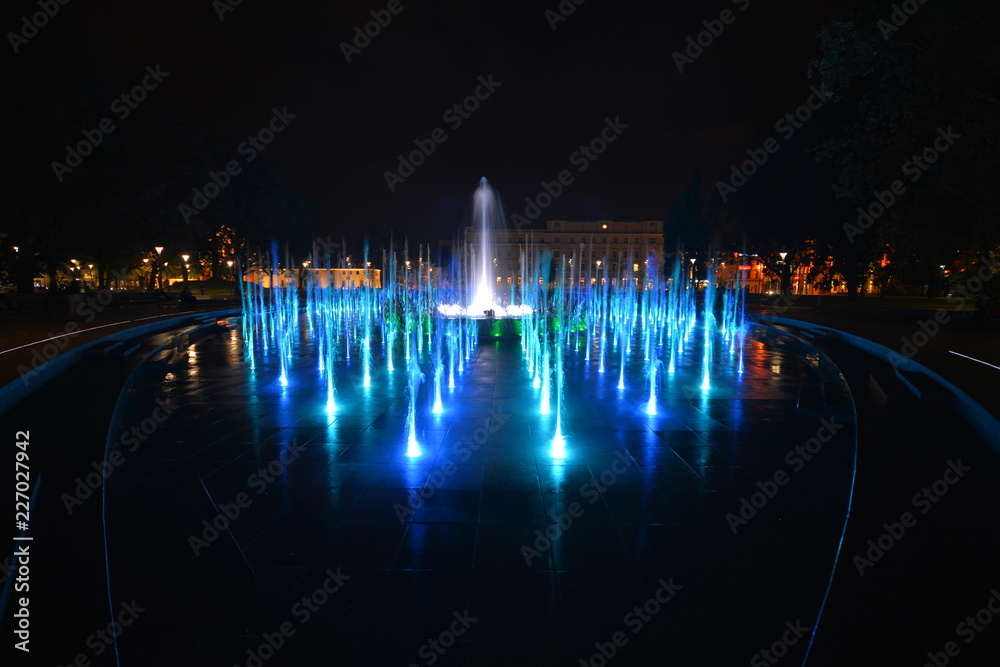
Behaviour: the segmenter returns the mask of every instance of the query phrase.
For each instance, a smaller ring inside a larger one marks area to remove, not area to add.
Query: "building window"
[[[554,237],[553,241],[554,243],[558,243],[560,242],[560,238],[558,237]]]
[[[572,244],[576,243],[575,242],[575,237],[570,237],[569,243]]]

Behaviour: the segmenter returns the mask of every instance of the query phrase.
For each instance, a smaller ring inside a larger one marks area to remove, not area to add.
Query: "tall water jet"
[[[443,406],[441,389],[443,374],[443,368],[444,324],[439,313],[437,317],[433,319],[433,324],[435,340],[431,352],[434,373],[433,377],[434,381],[434,398],[432,408],[432,414],[443,414]]]
[[[382,328],[383,338],[383,345],[386,355],[386,368],[389,372],[394,371],[393,355],[396,335],[400,323],[396,311],[396,287],[395,283],[396,277],[396,256],[394,251],[390,249],[388,253],[383,249],[383,267],[387,267],[387,280],[382,290],[383,298],[384,323]]]
[[[465,306],[454,303],[439,303],[438,310],[447,316],[492,317],[513,317],[523,314],[528,309],[522,305],[510,304],[505,306],[496,289],[494,236],[497,230],[506,227],[506,217],[500,197],[484,177],[474,194],[473,227],[477,230],[478,242],[474,245],[467,244],[464,250],[466,295]]]
[[[364,330],[362,348],[363,387],[367,388],[371,386],[371,340],[372,322],[374,315],[369,293],[370,285],[368,271],[368,241],[366,240],[363,247],[364,275],[362,298],[362,314]]]
[[[479,239],[476,271],[472,277],[472,295],[467,309],[467,313],[478,314],[490,310],[496,310],[498,305],[495,296],[493,261],[494,257],[493,240],[493,217],[499,204],[495,194],[484,176],[474,196],[474,219],[479,228]]]
[[[555,459],[562,459],[566,457],[565,438],[562,432],[562,409],[564,378],[564,349],[568,342],[567,329],[565,321],[565,301],[562,293],[565,282],[565,258],[563,258],[560,269],[558,285],[553,291],[553,302],[555,306],[555,319],[556,325],[554,333],[555,339],[555,370],[556,416],[555,431],[552,443],[551,457]]]
[[[424,378],[415,354],[409,358],[407,363],[409,402],[406,426],[407,436],[407,445],[406,456],[412,458],[420,457],[422,453],[416,434],[416,416],[417,396],[420,384]],[[420,334],[411,331],[407,333],[407,337]]]
[[[645,411],[649,415],[657,415],[657,390],[658,386],[657,371],[659,367],[662,367],[662,361],[655,358],[650,361],[648,368],[648,374],[650,386],[649,390],[649,394]]]

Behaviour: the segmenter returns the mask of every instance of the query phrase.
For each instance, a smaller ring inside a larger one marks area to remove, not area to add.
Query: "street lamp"
[[[183,282],[186,288],[188,281],[188,261],[191,255],[185,254],[181,255],[183,262]]]
[[[159,259],[162,254],[164,247],[162,246],[153,247],[157,253],[157,262],[155,266],[154,285],[157,281],[161,290],[162,288],[162,273],[159,267]],[[155,279],[158,275],[158,281]]]
[[[226,263],[229,268],[231,272],[231,276],[234,282],[234,285],[232,293],[235,294],[236,287],[235,278],[235,273],[233,269],[234,264],[234,260],[227,260]]]
[[[786,282],[787,266],[785,259],[787,256],[788,252],[779,252],[778,254],[780,259],[778,263],[779,271],[778,269],[779,277],[779,293],[783,295],[786,294],[786,283],[790,283],[790,275]]]

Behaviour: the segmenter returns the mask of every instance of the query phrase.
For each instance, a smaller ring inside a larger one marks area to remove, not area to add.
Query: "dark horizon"
[[[587,2],[559,23],[545,14],[559,3],[536,3],[531,7],[424,6],[405,2],[384,28],[348,62],[341,44],[355,41],[355,28],[384,15],[385,3],[289,7],[244,3],[218,16],[211,2],[191,9],[155,4],[106,3],[97,8],[68,3],[9,58],[10,67],[33,67],[57,41],[79,45],[81,63],[94,62],[93,78],[112,90],[126,90],[140,81],[148,65],[170,74],[132,113],[134,118],[169,109],[181,114],[223,153],[229,141],[234,159],[241,139],[265,126],[276,107],[296,117],[261,155],[280,164],[284,175],[320,213],[322,228],[333,234],[386,223],[422,243],[450,237],[467,223],[477,179],[485,175],[501,195],[509,216],[525,211],[525,197],[533,198],[564,169],[572,170],[575,180],[539,219],[661,219],[695,169],[701,167],[707,193],[722,172],[809,94],[808,61],[819,54],[817,28],[851,3],[776,7],[741,0],[670,7],[639,2],[613,6]],[[391,191],[384,175],[439,127],[447,136],[419,168]],[[732,22],[680,73],[671,53],[686,50],[686,40],[718,20],[722,10],[732,10]],[[610,117],[628,129],[581,173],[571,156],[600,133]],[[48,138],[58,147],[75,141],[101,118],[81,110],[76,123],[47,128]],[[459,115],[453,107],[475,92],[481,78],[498,83],[472,113]],[[225,164],[208,161],[199,174],[177,176],[190,188],[202,185]],[[36,4],[9,7],[4,23],[11,31]]]

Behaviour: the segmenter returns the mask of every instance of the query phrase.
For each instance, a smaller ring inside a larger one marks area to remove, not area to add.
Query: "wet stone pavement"
[[[337,378],[337,411],[328,413],[315,359],[307,348],[294,362],[288,388],[279,386],[273,358],[248,368],[237,330],[231,330],[146,361],[112,432],[139,423],[165,404],[170,414],[130,452],[112,484],[108,513],[112,599],[141,600],[144,617],[119,638],[124,665],[151,655],[191,664],[250,665],[510,665],[693,664],[745,664],[777,643],[788,664],[800,661],[827,588],[846,514],[854,467],[855,429],[852,411],[823,401],[819,387],[839,380],[792,348],[748,336],[742,375],[731,362],[713,366],[710,389],[702,390],[701,346],[690,345],[675,374],[666,375],[655,415],[647,414],[648,385],[641,362],[625,368],[625,389],[619,391],[617,359],[610,355],[606,374],[579,351],[567,351],[562,419],[566,457],[554,457],[555,413],[542,416],[518,341],[482,342],[443,397],[444,413],[433,415],[426,381],[417,398],[418,456],[408,456],[406,372],[377,369],[366,389],[356,359]]]

